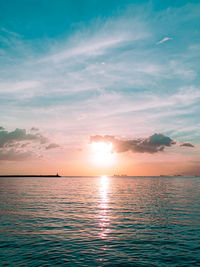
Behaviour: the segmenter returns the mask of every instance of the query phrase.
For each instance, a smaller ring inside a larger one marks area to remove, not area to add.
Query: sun
[[[113,152],[113,144],[110,142],[93,142],[92,145],[92,160],[95,164],[100,165],[105,165],[103,166],[110,165],[113,163],[114,163],[114,156],[115,156]]]

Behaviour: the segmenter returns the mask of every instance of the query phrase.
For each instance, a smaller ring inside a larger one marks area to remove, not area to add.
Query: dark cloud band
[[[160,151],[163,151],[165,147],[169,147],[177,143],[169,137],[159,133],[159,134],[156,133],[151,136],[147,138],[141,138],[126,140],[121,140],[115,137],[116,136],[111,136],[107,135],[103,136],[98,135],[90,137],[90,142],[111,142],[113,145],[113,151],[120,153],[130,151],[134,153],[156,153]]]
[[[188,142],[184,142],[186,143],[181,143],[180,146],[183,147],[194,147],[194,145]]]

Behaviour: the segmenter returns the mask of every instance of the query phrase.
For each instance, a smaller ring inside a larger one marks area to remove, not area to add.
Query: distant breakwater
[[[58,175],[0,175],[0,178],[4,178],[5,176],[5,178],[10,177],[8,178],[17,177],[24,177],[22,178],[27,177],[61,177],[61,176],[57,174]]]

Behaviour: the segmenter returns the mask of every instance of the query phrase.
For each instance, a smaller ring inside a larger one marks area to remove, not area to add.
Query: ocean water
[[[65,266],[200,266],[200,177],[130,177],[120,178],[101,176],[103,177],[73,177],[51,178],[0,178],[0,266],[55,266],[59,264]]]

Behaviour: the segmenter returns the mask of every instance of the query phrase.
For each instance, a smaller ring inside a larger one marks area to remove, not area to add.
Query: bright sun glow
[[[112,152],[113,148],[113,147],[112,143],[100,142],[94,142],[92,143],[93,157],[93,161],[95,164],[102,165],[111,165],[114,161],[114,153]]]

